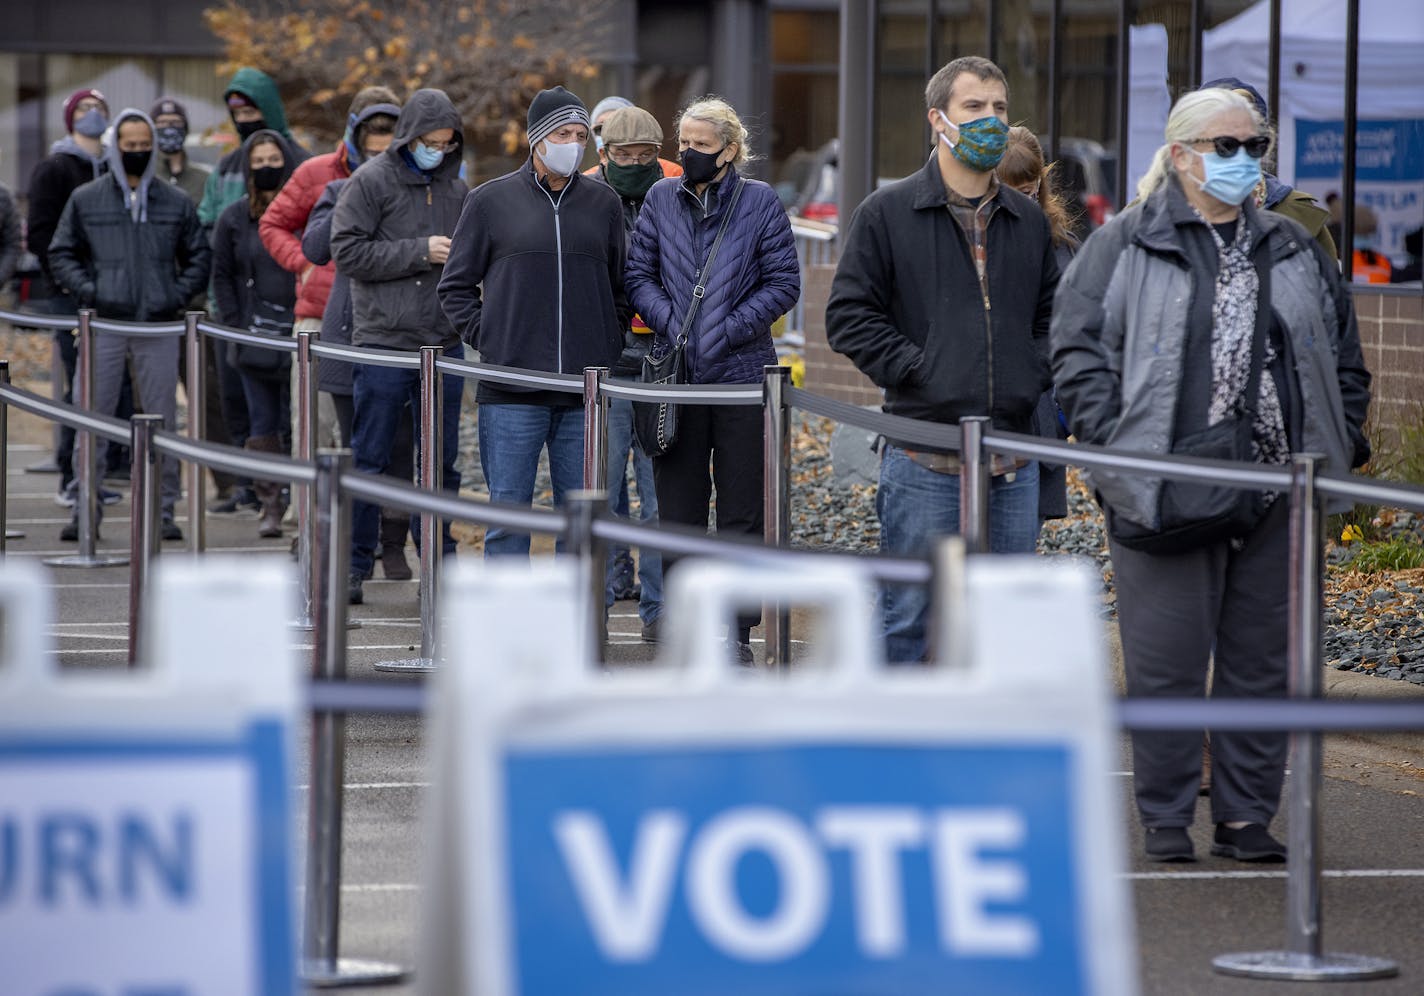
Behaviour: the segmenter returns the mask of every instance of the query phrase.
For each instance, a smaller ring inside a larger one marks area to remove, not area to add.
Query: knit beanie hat
[[[104,111],[107,117],[109,109],[106,98],[99,90],[92,88],[85,88],[76,91],[66,99],[63,105],[63,115],[66,134],[73,131],[73,120],[76,112],[76,108],[80,101],[90,98],[98,100],[103,106]]]
[[[625,97],[613,95],[600,100],[594,107],[590,115],[591,121],[595,123],[606,113],[619,109],[633,106],[632,102]]]
[[[163,115],[177,115],[182,119],[185,132],[189,127],[189,119],[185,107],[175,99],[167,96],[158,99],[151,107],[149,113],[150,118],[156,119]]]
[[[605,146],[640,144],[649,144],[661,146],[663,142],[663,132],[655,117],[645,109],[633,106],[629,106],[614,111],[605,121],[600,133]]]
[[[527,117],[527,133],[531,149],[553,132],[570,123],[577,123],[589,128],[590,120],[585,106],[578,97],[560,85],[539,92],[531,103]]]

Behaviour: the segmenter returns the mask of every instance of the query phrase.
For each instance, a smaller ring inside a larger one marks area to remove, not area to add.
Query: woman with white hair
[[[1138,191],[1140,200],[1087,239],[1056,293],[1051,339],[1057,396],[1079,441],[1130,451],[1206,456],[1281,465],[1295,452],[1323,452],[1329,469],[1342,471],[1366,462],[1370,450],[1362,429],[1369,400],[1369,374],[1364,367],[1352,305],[1332,260],[1296,221],[1257,208],[1252,197],[1272,137],[1249,101],[1228,89],[1207,89],[1182,96],[1168,118],[1165,139]],[[1129,696],[1203,696],[1211,660],[1213,698],[1280,698],[1287,690],[1288,505],[1280,494],[1239,491],[1134,474],[1094,472],[1091,480],[1106,511]],[[1285,849],[1267,830],[1279,804],[1288,740],[1285,733],[1212,733],[1212,854],[1244,861],[1284,861]],[[1201,772],[1201,732],[1138,732],[1132,735],[1135,795],[1150,861],[1194,861],[1190,835]]]
[[[741,176],[737,168],[749,160],[748,134],[733,108],[722,99],[711,97],[695,101],[680,114],[677,129],[683,177],[661,179],[648,190],[630,242],[625,283],[634,308],[654,334],[653,356],[661,356],[682,342],[689,383],[760,384],[765,366],[777,362],[770,327],[795,304],[800,292],[799,265],[789,219],[770,185]],[[739,534],[759,538],[763,535],[763,434],[761,410],[754,406],[683,405],[675,443],[663,454],[653,454],[655,487],[661,521],[706,528],[713,485],[716,490],[716,522],[718,535]],[[751,664],[750,631],[759,618],[749,615],[738,617],[732,647],[739,663]]]

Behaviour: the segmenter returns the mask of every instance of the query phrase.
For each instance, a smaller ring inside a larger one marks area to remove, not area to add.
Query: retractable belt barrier
[[[296,991],[291,767],[299,705],[299,665],[283,630],[290,596],[290,573],[277,563],[231,558],[164,562],[153,580],[166,611],[147,617],[147,667],[133,672],[59,674],[51,652],[49,593],[38,565],[10,561],[0,571],[0,604],[5,620],[0,686],[0,973],[7,996],[216,992],[286,996]]]

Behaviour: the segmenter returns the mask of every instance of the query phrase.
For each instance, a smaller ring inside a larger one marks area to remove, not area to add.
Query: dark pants
[[[280,370],[277,375],[265,375],[240,368],[241,380],[248,414],[250,438],[275,437],[281,441],[283,453],[290,453],[291,400],[287,369]]]
[[[355,469],[372,474],[390,473],[394,442],[400,430],[400,420],[419,408],[419,372],[414,370],[363,364],[356,367],[353,380],[354,417],[351,446]],[[442,450],[442,489],[458,493],[461,478],[455,466],[458,453],[459,416],[463,392],[463,378],[446,373],[443,377],[443,410],[441,414]],[[353,533],[351,555],[351,571],[365,576],[371,569],[380,540],[380,506],[356,499],[353,503]],[[450,533],[448,522],[442,522],[443,551],[448,554],[455,552],[455,542]],[[446,356],[461,357],[464,349],[459,344],[446,351]]]
[[[199,336],[203,346],[203,378],[201,386],[203,406],[203,439],[226,446],[231,444],[223,414],[221,389],[216,361],[216,353],[226,351],[227,343],[203,336]],[[230,490],[236,482],[236,478],[227,472],[209,469],[215,486],[221,493]],[[179,377],[188,393],[190,408],[193,391],[187,384],[187,367],[186,338],[180,340]]]
[[[686,405],[681,408],[677,440],[671,451],[653,460],[655,486],[660,521],[706,529],[713,486],[716,491],[715,519],[717,535],[764,538],[763,451],[763,415],[760,406],[724,406]],[[744,643],[751,628],[760,623],[760,612],[738,615],[737,622],[738,636]],[[664,555],[664,573],[675,570],[675,558]]]
[[[1111,542],[1128,696],[1198,698],[1206,694],[1208,661],[1212,662],[1211,698],[1279,698],[1287,693],[1287,653],[1288,508],[1282,497],[1237,551],[1227,541],[1180,555],[1162,556],[1133,551]],[[1214,822],[1243,821],[1268,825],[1278,809],[1288,746],[1286,733],[1212,733],[1211,811]],[[1202,732],[1192,730],[1177,732],[1141,732],[1132,734],[1135,797],[1145,827],[1186,827],[1192,822],[1202,769]]]

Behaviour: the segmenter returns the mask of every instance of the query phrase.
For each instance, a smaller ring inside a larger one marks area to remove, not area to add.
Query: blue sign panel
[[[1356,175],[1358,182],[1404,182],[1424,178],[1424,120],[1402,119],[1398,120],[1367,120],[1357,122]],[[1296,180],[1336,180],[1343,175],[1344,148],[1344,121],[1296,120]]]
[[[510,940],[512,991],[522,994],[742,996],[1000,993],[1069,995],[1088,991],[1087,940],[1075,850],[1070,744],[996,743],[991,744],[724,746],[650,749],[507,749],[503,758],[507,887],[513,909]]]

